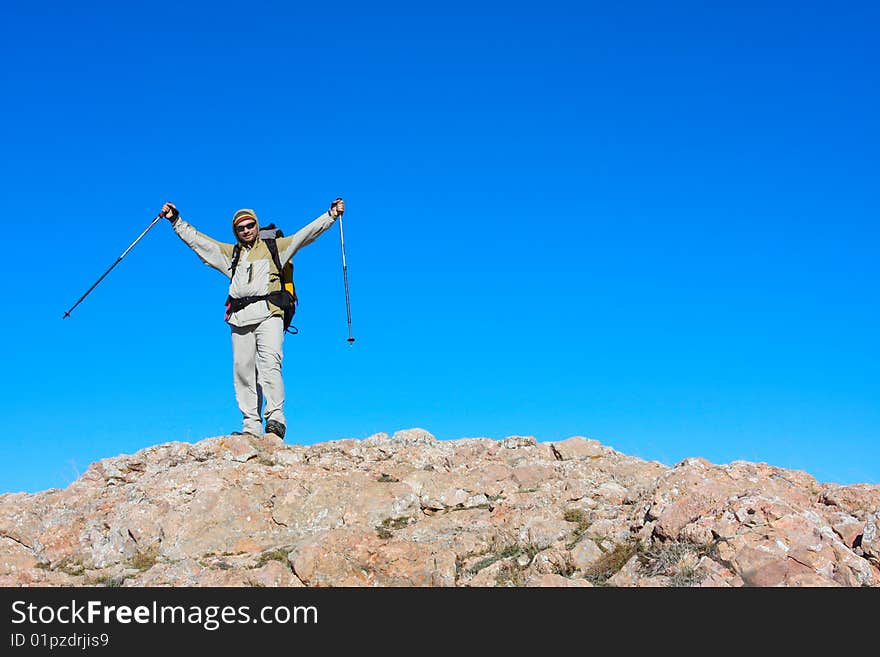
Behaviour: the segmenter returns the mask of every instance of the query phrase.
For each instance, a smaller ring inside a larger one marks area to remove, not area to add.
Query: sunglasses
[[[256,226],[256,222],[252,222],[244,224],[244,223],[236,225],[236,232],[243,232],[246,230],[250,230]]]

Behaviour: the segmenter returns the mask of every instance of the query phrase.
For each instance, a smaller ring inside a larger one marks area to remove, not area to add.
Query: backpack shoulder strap
[[[282,276],[283,270],[281,263],[276,241],[274,238],[265,238],[263,240],[269,250],[273,260],[278,272],[279,278]]]
[[[229,269],[232,275],[234,275],[235,270],[240,259],[241,251],[241,247],[240,243],[236,243],[233,247],[232,258],[231,264]]]

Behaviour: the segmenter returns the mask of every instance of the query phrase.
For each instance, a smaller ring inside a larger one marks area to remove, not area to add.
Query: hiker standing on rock
[[[282,372],[284,325],[284,310],[274,303],[282,286],[281,275],[266,244],[259,236],[260,227],[255,212],[247,208],[236,211],[232,219],[232,228],[238,244],[220,242],[201,233],[181,218],[175,204],[168,202],[163,205],[161,214],[171,222],[176,233],[204,262],[230,278],[227,321],[231,328],[235,395],[244,419],[242,433],[257,435],[262,434],[261,407],[265,397],[265,433],[273,433],[283,439],[286,431],[286,423],[283,411],[284,391]],[[278,238],[275,242],[282,269],[299,249],[309,244],[330,227],[344,211],[344,201],[337,197],[327,211],[291,236]],[[236,250],[240,253],[233,272],[233,259]]]

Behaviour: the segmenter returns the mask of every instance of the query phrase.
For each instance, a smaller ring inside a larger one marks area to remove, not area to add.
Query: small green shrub
[[[278,561],[285,565],[288,563],[288,554],[289,550],[283,548],[279,548],[275,550],[267,553],[262,553],[256,564],[257,568],[264,566],[270,561]]]
[[[158,558],[158,549],[152,549],[145,552],[136,554],[130,561],[130,565],[134,568],[142,572],[146,571],[153,567],[157,562]]]
[[[630,540],[623,543],[616,544],[613,549],[603,554],[585,573],[585,578],[594,584],[598,585],[602,585],[615,574],[619,572],[628,561],[641,550],[640,542],[634,540]]]
[[[391,518],[386,518],[379,526],[375,527],[378,537],[384,539],[390,539],[393,535],[393,530],[401,529],[409,525],[413,520],[412,518],[404,516],[405,517]]]

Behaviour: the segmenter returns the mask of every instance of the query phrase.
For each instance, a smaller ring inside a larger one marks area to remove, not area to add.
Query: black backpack
[[[276,239],[283,237],[283,232],[272,223],[259,230],[259,237],[266,245],[271,255],[282,284],[281,290],[264,295],[238,298],[227,297],[226,304],[227,311],[226,316],[227,321],[231,314],[257,301],[269,301],[283,310],[283,329],[288,333],[295,334],[299,331],[295,326],[291,327],[291,322],[296,310],[298,300],[293,282],[293,269],[292,260],[288,262],[282,267],[277,246]],[[241,243],[236,243],[233,248],[232,261],[230,268],[231,276],[233,276],[241,255]]]

